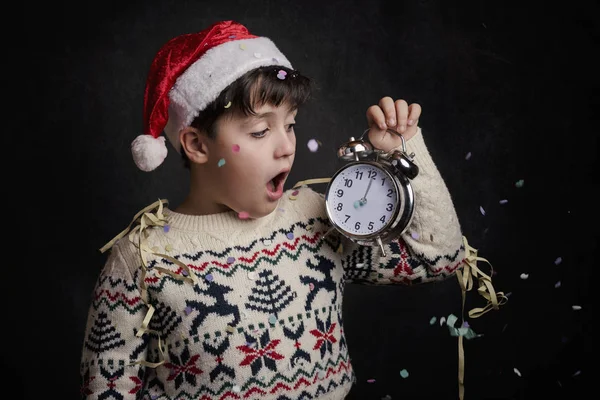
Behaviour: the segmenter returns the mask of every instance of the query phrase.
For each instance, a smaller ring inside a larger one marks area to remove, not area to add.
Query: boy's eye
[[[253,133],[251,133],[251,136],[257,138],[261,138],[265,136],[268,129],[266,129],[264,130],[259,132]]]

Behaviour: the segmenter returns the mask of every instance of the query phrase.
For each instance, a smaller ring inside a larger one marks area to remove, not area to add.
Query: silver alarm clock
[[[338,149],[338,158],[349,163],[341,167],[331,178],[325,191],[326,209],[328,217],[334,228],[349,239],[361,245],[371,245],[378,244],[385,256],[383,245],[403,233],[411,222],[415,205],[414,192],[410,181],[416,177],[419,171],[417,165],[413,162],[414,153],[407,155],[404,136],[391,129],[386,131],[401,137],[401,151],[394,149],[388,153],[375,148],[367,139],[361,139],[368,130],[356,141],[353,137]]]

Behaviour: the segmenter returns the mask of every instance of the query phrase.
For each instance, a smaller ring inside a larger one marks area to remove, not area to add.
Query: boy
[[[324,235],[332,228],[326,216],[323,196],[307,187],[285,192],[283,188],[294,160],[296,141],[293,125],[298,108],[310,98],[310,80],[299,73],[268,38],[252,36],[245,27],[233,21],[221,21],[199,33],[175,37],[160,49],[152,64],[145,92],[145,132],[132,142],[132,155],[139,168],[148,172],[159,166],[167,152],[163,130],[190,170],[190,193],[180,206],[171,210],[162,199],[136,214],[130,226],[100,250],[112,250],[96,284],[88,319],[81,360],[82,392],[85,398],[216,399],[344,399],[355,381],[342,326],[342,298],[345,283],[387,284],[394,283],[413,284],[442,280],[454,274],[465,257],[460,227],[449,193],[426,148],[417,123],[421,106],[385,97],[367,110],[369,138],[375,147],[388,151],[402,144],[399,138],[384,132],[392,126],[406,138],[408,152],[414,152],[420,173],[412,182],[417,203],[414,216],[407,232],[385,246],[385,257],[378,246],[359,246],[336,234]]]

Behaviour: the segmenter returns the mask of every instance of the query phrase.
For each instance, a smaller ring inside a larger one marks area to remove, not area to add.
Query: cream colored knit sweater
[[[420,132],[407,143],[408,152],[415,152],[420,174],[412,181],[417,207],[409,229],[386,247],[386,256],[382,257],[379,247],[361,247],[335,234],[324,235],[331,227],[326,215],[323,196],[310,188],[301,188],[295,197],[286,192],[273,213],[259,220],[240,220],[234,212],[203,216],[182,215],[165,207],[149,210],[131,233],[117,240],[97,281],[89,312],[81,360],[82,392],[87,399],[113,398],[132,399],[343,399],[350,390],[354,377],[343,329],[342,301],[345,284],[351,282],[370,284],[413,284],[441,280],[453,275],[463,262],[464,251],[460,226],[447,188],[431,158]]]

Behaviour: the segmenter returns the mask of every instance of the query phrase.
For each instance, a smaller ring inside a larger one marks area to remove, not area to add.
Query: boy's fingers
[[[408,105],[406,101],[401,99],[395,101],[395,110],[397,118],[397,130],[402,133],[406,128],[408,116],[409,114],[408,109]]]
[[[385,120],[385,116],[381,108],[377,105],[373,105],[367,109],[367,119],[369,127],[376,127],[381,130],[387,129],[386,121]]]
[[[388,96],[386,96],[379,100],[379,107],[382,109],[385,116],[385,122],[388,127],[393,127],[397,125],[397,119],[396,110],[393,99]]]
[[[416,124],[418,121],[420,117],[421,113],[421,106],[417,103],[413,103],[408,107],[409,111],[408,121],[407,122],[408,126],[412,126]]]

